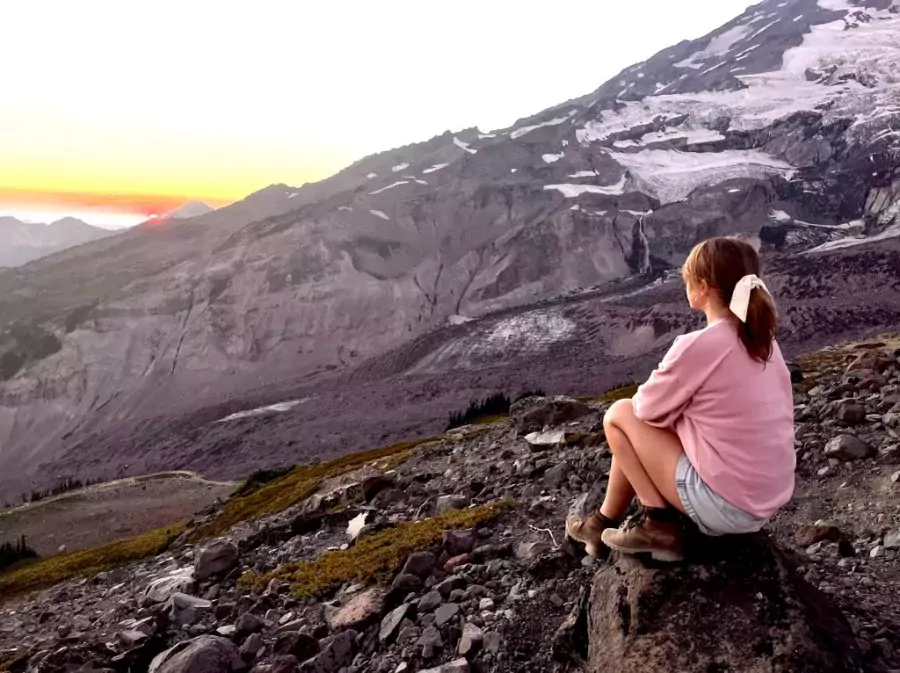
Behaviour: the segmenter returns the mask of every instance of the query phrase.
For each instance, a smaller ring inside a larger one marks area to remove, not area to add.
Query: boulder
[[[142,599],[142,604],[146,605],[166,602],[173,594],[180,593],[188,594],[193,591],[195,585],[193,571],[189,568],[181,568],[151,581],[144,592]]]
[[[385,604],[385,591],[374,587],[354,597],[334,613],[326,616],[330,628],[334,631],[338,631],[346,629],[357,629],[379,618],[383,611]]]
[[[509,414],[510,418],[520,435],[539,431],[548,426],[557,426],[582,417],[594,411],[590,406],[573,398],[561,396],[547,398],[539,397],[532,397],[517,401],[511,406]]]
[[[394,487],[394,479],[388,475],[378,474],[364,478],[362,482],[362,492],[364,501],[368,503],[381,492]]]
[[[863,422],[866,418],[866,408],[859,403],[847,402],[842,404],[838,407],[836,417],[841,421],[849,425],[855,425]]]
[[[468,504],[468,500],[465,496],[454,494],[449,495],[442,495],[437,498],[435,508],[438,515],[442,514],[452,509],[460,510],[464,509]]]
[[[407,560],[400,574],[409,574],[424,578],[429,576],[436,567],[436,556],[431,552],[417,552],[410,555]]]
[[[212,604],[210,601],[193,596],[181,593],[173,593],[167,601],[167,606],[170,621],[179,626],[191,625],[197,623],[204,615],[212,610]]]
[[[405,603],[400,606],[389,613],[383,619],[379,631],[379,640],[384,643],[390,640],[395,634],[412,606],[408,603]]]
[[[469,673],[471,669],[468,662],[465,658],[461,658],[435,668],[423,669],[419,673]]]
[[[194,575],[197,580],[201,581],[228,571],[237,563],[238,555],[238,548],[230,540],[217,540],[208,545],[201,550],[196,561]]]
[[[323,640],[321,644],[321,652],[315,657],[304,662],[299,669],[303,673],[335,673],[343,668],[351,665],[355,652],[357,632],[349,630]]]
[[[853,435],[840,435],[829,441],[825,448],[825,455],[830,458],[835,458],[842,461],[849,461],[867,458],[874,455],[875,451],[872,447]]]
[[[806,582],[797,572],[793,561],[763,533],[752,535],[705,539],[701,558],[695,558],[684,564],[650,567],[637,558],[618,556],[614,563],[599,570],[594,579],[589,602],[587,670],[597,673],[707,673],[711,671],[740,671],[744,673],[831,673],[861,671],[861,654],[846,619],[826,595]]]
[[[527,434],[524,438],[530,449],[535,452],[547,450],[565,443],[566,439],[566,434],[563,430],[555,431],[542,432],[538,431]]]
[[[468,656],[473,655],[478,652],[482,645],[484,640],[484,631],[474,624],[470,623],[466,623],[463,628],[462,635],[459,642],[458,649],[459,656]]]
[[[310,635],[297,632],[298,631],[290,631],[279,634],[274,645],[274,653],[280,655],[288,655],[296,657],[299,661],[304,661],[318,654],[320,649],[318,641]]]
[[[235,673],[245,670],[246,666],[234,644],[229,640],[215,636],[205,635],[194,639],[180,643],[156,656],[150,664],[148,673]]]

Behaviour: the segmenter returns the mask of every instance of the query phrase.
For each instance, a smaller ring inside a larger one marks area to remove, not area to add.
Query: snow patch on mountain
[[[408,168],[409,167],[409,163],[402,163],[400,164],[392,167],[392,172],[399,172],[404,170]]]
[[[712,153],[681,152],[674,150],[646,150],[635,153],[609,153],[613,158],[645,181],[662,203],[669,203],[685,199],[697,187],[713,184],[740,177],[762,177],[791,170],[792,166],[765,153],[755,150],[730,150]]]
[[[700,51],[694,53],[686,59],[674,64],[677,67],[698,69],[702,67],[702,63],[697,62],[711,58],[725,55],[733,48],[735,44],[744,39],[750,30],[747,26],[739,25],[712,38],[706,48]]]
[[[547,153],[542,155],[542,160],[546,163],[551,164],[556,162],[565,157],[564,153],[554,154]]]
[[[398,186],[408,184],[408,181],[404,180],[401,180],[379,189],[368,193],[371,195],[376,195],[385,192]]]
[[[509,318],[496,324],[484,337],[487,349],[505,353],[510,349],[522,352],[540,352],[554,343],[568,338],[574,334],[577,326],[574,322],[555,312],[529,313]]]
[[[222,423],[266,414],[277,413],[283,413],[289,411],[300,404],[307,401],[308,397],[304,399],[292,400],[274,404],[245,411],[235,413],[221,419],[217,422]]]
[[[626,177],[624,174],[619,181],[612,185],[603,186],[599,185],[575,184],[553,184],[544,186],[543,190],[558,190],[565,198],[575,198],[585,193],[593,193],[609,195],[623,195],[626,182]]]
[[[577,109],[562,117],[558,117],[542,123],[521,127],[509,132],[509,137],[514,140],[520,138],[529,133],[537,129],[545,127],[558,125],[565,122],[577,113]]]
[[[476,154],[477,150],[470,148],[469,143],[462,141],[456,137],[454,137],[453,142],[456,146],[462,149],[471,154]]]
[[[449,163],[440,163],[434,165],[429,168],[422,171],[423,174],[429,174],[441,170],[446,167],[450,165]]]
[[[390,220],[391,218],[383,212],[379,210],[370,210],[369,212],[373,215],[382,219],[386,220]]]
[[[578,171],[572,174],[569,174],[567,177],[575,179],[584,178],[592,178],[597,176],[596,171],[592,170],[586,170],[584,171]]]

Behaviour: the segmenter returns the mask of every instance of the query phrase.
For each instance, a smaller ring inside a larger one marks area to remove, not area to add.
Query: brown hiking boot
[[[601,540],[601,536],[604,530],[619,527],[619,522],[608,518],[601,514],[599,508],[585,518],[572,515],[566,519],[566,536],[584,544],[588,555],[594,557],[602,556],[605,551]]]
[[[601,535],[602,542],[611,548],[625,554],[649,553],[657,561],[672,562],[681,561],[684,557],[684,548],[679,513],[673,508],[662,509],[650,508],[643,508],[621,528],[605,530]]]

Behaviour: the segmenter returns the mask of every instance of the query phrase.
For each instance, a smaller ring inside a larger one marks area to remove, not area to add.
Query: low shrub
[[[280,467],[257,470],[246,478],[238,489],[233,495],[235,497],[245,497],[258,490],[263,486],[290,473],[294,469],[294,465],[293,466]]]
[[[7,542],[0,544],[0,572],[24,560],[37,558],[37,553],[27,545],[26,539],[23,534],[20,539],[14,543]]]
[[[290,583],[293,594],[299,598],[325,596],[350,580],[365,584],[388,581],[412,553],[433,548],[441,543],[444,530],[471,528],[495,519],[512,506],[510,501],[463,510],[451,510],[439,516],[419,521],[406,523],[360,538],[356,545],[346,550],[327,552],[313,561],[287,564],[265,575],[249,573],[240,579],[241,586],[252,588],[265,588],[272,579],[280,579]]]
[[[496,393],[482,400],[472,400],[466,410],[462,412],[450,413],[446,430],[450,430],[469,424],[492,422],[505,418],[514,402],[529,397],[542,397],[546,395],[543,390],[528,391],[521,393],[513,399],[503,393]]]
[[[243,496],[234,496],[225,503],[213,520],[199,526],[189,533],[189,540],[194,542],[224,534],[237,523],[254,520],[266,515],[282,511],[312,495],[317,489],[322,480],[342,475],[374,461],[388,459],[384,469],[390,469],[407,459],[413,448],[432,439],[424,439],[402,442],[377,449],[345,456],[326,462],[320,462],[295,467],[285,474]]]
[[[79,577],[89,577],[136,560],[162,553],[184,532],[184,525],[180,524],[87,549],[54,555],[17,566],[0,575],[0,602],[20,594],[54,585],[67,580]]]

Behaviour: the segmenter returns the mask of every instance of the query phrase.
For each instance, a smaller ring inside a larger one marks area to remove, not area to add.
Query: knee
[[[621,428],[624,422],[634,417],[634,411],[631,399],[625,399],[615,402],[607,411],[603,419],[604,429],[608,432],[610,428],[615,427]]]

